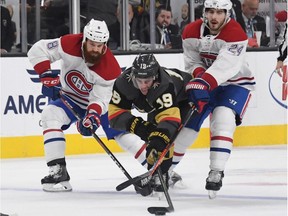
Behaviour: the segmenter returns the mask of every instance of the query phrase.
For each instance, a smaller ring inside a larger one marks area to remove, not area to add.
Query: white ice
[[[143,197],[135,193],[132,186],[118,193],[115,188],[118,184],[126,180],[125,176],[107,154],[92,154],[94,155],[66,156],[67,167],[71,178],[72,192],[53,193],[43,192],[40,182],[41,178],[49,173],[44,158],[14,159],[1,159],[1,203],[0,212],[7,214],[15,213],[19,216],[86,216],[90,215],[99,216],[145,216],[150,215],[146,209],[151,206],[168,206],[165,199],[159,200],[155,197]],[[274,145],[276,146],[234,148],[232,152],[225,171],[225,176],[222,189],[218,193],[217,199],[209,200],[205,188],[205,182],[209,169],[209,149],[195,149],[189,150],[180,164],[174,170],[182,176],[186,189],[171,188],[169,192],[175,209],[174,213],[167,213],[166,216],[244,216],[287,216],[287,145]],[[139,175],[146,171],[129,153],[117,153],[115,155],[131,176]]]

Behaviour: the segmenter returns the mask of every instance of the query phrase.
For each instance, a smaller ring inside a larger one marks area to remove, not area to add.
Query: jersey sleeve
[[[125,95],[125,91],[123,91],[123,88],[128,87],[128,85],[126,81],[122,76],[115,81],[112,92],[112,97],[109,104],[108,115],[109,121],[112,128],[120,130],[126,130],[126,126],[128,121],[132,116],[131,110],[133,101],[130,99]]]
[[[185,71],[189,73],[195,77],[200,73],[204,72],[206,68],[206,67],[202,61],[198,51],[199,49],[200,44],[198,39],[200,38],[200,31],[202,22],[199,18],[196,22],[188,24],[185,28],[182,35],[183,41],[183,55],[184,59]]]
[[[51,68],[51,63],[55,62],[61,58],[59,51],[59,47],[61,47],[60,40],[60,38],[55,39],[41,40],[35,43],[28,52],[27,55],[29,60],[38,74],[41,74]]]

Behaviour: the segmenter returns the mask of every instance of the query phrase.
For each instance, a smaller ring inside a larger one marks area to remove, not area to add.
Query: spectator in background
[[[156,33],[155,38],[156,44],[160,44],[164,45],[164,49],[172,49],[170,48],[178,49],[182,48],[182,41],[178,26],[173,24],[171,24],[172,18],[172,14],[171,7],[161,6],[159,6],[156,10],[156,22],[155,20],[156,28]]]
[[[7,5],[6,7],[9,11],[11,19],[11,23],[13,32],[13,46],[16,42],[17,36],[16,24],[13,20],[12,22],[12,18],[14,14],[14,10],[12,5]]]
[[[86,16],[86,20],[88,20],[88,21],[92,18],[99,18],[105,21],[107,25],[107,26],[111,25],[117,21],[116,11],[117,11],[118,0],[81,0],[86,3],[86,11],[83,11],[82,15]]]
[[[195,10],[195,20],[199,19],[203,17],[203,10],[204,6],[202,5],[197,5],[199,6],[195,7],[194,12]]]
[[[257,46],[256,40],[254,34],[255,31],[260,31],[262,32],[261,39],[261,44],[258,45],[261,46],[267,46],[269,42],[269,38],[266,35],[266,26],[265,19],[257,14],[257,13],[259,6],[259,0],[244,0],[242,6],[242,15],[245,23],[245,27],[246,33],[248,37],[248,46],[253,47]]]
[[[238,0],[230,0],[232,4],[231,17],[232,18],[234,19],[240,24],[244,31],[246,31],[245,23],[242,15],[241,2]]]
[[[120,25],[121,18],[120,9],[120,5],[118,5],[116,14],[117,18],[117,21],[107,27],[110,33],[110,37],[108,43],[109,48],[112,49],[117,49],[120,45],[120,36],[121,32]],[[134,9],[132,5],[132,4],[129,3],[128,6],[128,18],[130,29],[130,40],[134,40],[139,39],[139,34],[137,31],[137,21],[135,17],[134,19]]]
[[[275,25],[276,29],[275,31],[276,41],[276,45],[278,46],[283,42],[284,38],[285,27],[287,20],[287,13],[286,9],[275,14]]]
[[[1,54],[4,53],[10,52],[13,45],[14,36],[12,23],[11,22],[11,17],[8,9],[5,7],[1,5]]]
[[[181,12],[181,16],[182,20],[180,24],[180,33],[182,34],[183,31],[185,26],[189,23],[190,23],[189,10],[189,5],[186,3],[182,5]]]

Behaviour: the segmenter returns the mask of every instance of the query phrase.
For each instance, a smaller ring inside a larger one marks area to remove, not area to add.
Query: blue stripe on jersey
[[[44,141],[44,145],[51,142],[60,141],[64,141],[65,143],[65,138],[59,137],[58,138],[54,138],[48,139]]]

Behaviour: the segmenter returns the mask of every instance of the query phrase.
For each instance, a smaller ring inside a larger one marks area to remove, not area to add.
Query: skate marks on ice
[[[88,215],[111,216],[111,215],[120,216],[135,215],[139,216],[150,215],[147,211],[148,206],[167,206],[166,199],[160,200],[156,197],[143,197],[136,194],[133,187],[128,187],[125,191],[117,192],[114,187],[126,179],[122,172],[112,163],[108,155],[102,154],[101,155],[67,156],[67,168],[71,177],[72,192],[53,193],[43,192],[40,180],[47,172],[44,158],[22,159],[9,159],[1,160],[1,203],[0,212],[7,214],[15,213],[19,216],[60,216],[67,215],[71,216]],[[228,216],[241,216],[245,215],[262,216],[269,216],[273,215],[282,216],[287,215],[287,153],[286,146],[274,147],[270,148],[248,148],[234,149],[228,164],[223,181],[223,186],[215,199],[210,200],[205,189],[205,182],[209,169],[209,150],[189,150],[180,164],[174,170],[181,175],[186,186],[184,189],[172,188],[169,191],[175,209],[174,213],[169,213],[165,215],[180,216],[200,215],[205,216],[222,216],[224,211]],[[132,177],[145,172],[129,154],[122,153],[116,155]]]

